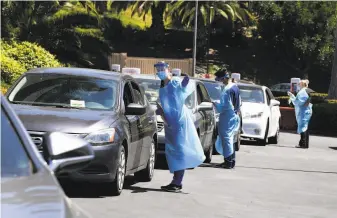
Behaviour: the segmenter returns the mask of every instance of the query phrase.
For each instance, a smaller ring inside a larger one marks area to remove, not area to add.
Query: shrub
[[[51,54],[46,50],[37,44],[28,42],[18,42],[14,41],[8,42],[2,41],[1,43],[2,45],[1,52],[6,56],[15,60],[20,63],[23,68],[29,70],[33,68],[46,67],[59,67],[63,65],[56,59],[54,55]]]
[[[0,56],[1,70],[1,79],[2,83],[12,84],[20,75],[26,71],[26,69],[20,65],[20,63],[12,58],[8,57],[3,53],[2,52]]]
[[[6,93],[8,89],[8,85],[4,83],[1,83],[1,93],[2,95],[6,94]]]
[[[311,103],[315,105],[316,104],[326,103],[333,104],[337,103],[337,100],[331,100],[327,99],[328,94],[324,93],[312,93],[311,96]],[[280,101],[280,106],[283,107],[293,107],[293,104],[289,105],[288,102],[289,97],[287,96],[278,96],[280,97],[275,97],[276,100]]]
[[[330,133],[332,132],[337,134],[337,104],[335,103],[331,104],[327,103],[323,103],[321,104],[317,104],[313,106],[313,114],[309,126],[310,124],[309,129],[311,130],[318,131],[323,133],[326,132]]]

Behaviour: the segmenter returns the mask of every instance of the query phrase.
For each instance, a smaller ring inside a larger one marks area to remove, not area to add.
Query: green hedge
[[[1,80],[3,83],[10,84],[17,79],[20,75],[26,71],[26,69],[17,61],[7,56],[3,53],[2,52],[0,56],[1,70]]]
[[[62,65],[55,57],[46,50],[37,44],[28,42],[24,42],[8,41],[1,40],[1,81],[5,83],[10,85],[24,72],[33,68],[46,67],[61,67]]]
[[[335,102],[334,104],[328,103],[321,103],[323,104],[319,104],[313,105],[313,114],[309,125],[309,129],[312,131],[317,131],[315,132],[334,134],[337,136],[337,105]]]
[[[29,70],[33,68],[46,67],[59,67],[63,65],[56,59],[54,55],[51,54],[46,50],[37,44],[29,42],[19,42],[13,41],[9,42],[5,41],[2,41],[2,53],[8,57],[12,58],[20,63],[25,69]]]
[[[309,130],[313,132],[325,135],[336,135],[337,137],[337,100],[326,100],[327,94],[322,94],[318,93],[314,96],[312,96],[313,109],[313,113],[309,126]],[[293,104],[289,105],[288,102],[289,97],[287,96],[283,96],[279,97],[274,98],[280,101],[280,106],[283,107],[293,107]],[[324,98],[323,100],[321,99]]]
[[[327,99],[328,94],[322,93],[315,93],[311,94],[311,103],[315,105],[316,104],[320,104],[324,103],[335,104],[337,103],[337,100],[331,100]],[[280,106],[283,107],[293,107],[293,105],[291,103],[289,106],[288,101],[289,97],[287,96],[278,96],[280,97],[275,97],[276,100],[280,101]]]

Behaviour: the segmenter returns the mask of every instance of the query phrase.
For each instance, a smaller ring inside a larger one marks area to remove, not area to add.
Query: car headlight
[[[93,145],[101,145],[108,144],[114,142],[114,141],[116,137],[116,133],[117,135],[115,128],[108,128],[110,129],[106,129],[91,133],[84,138],[85,140],[89,142]]]

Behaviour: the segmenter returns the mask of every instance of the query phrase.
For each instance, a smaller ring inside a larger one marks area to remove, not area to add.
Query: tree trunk
[[[152,18],[152,23],[150,29],[153,34],[152,34],[156,42],[160,42],[163,40],[165,31],[164,20],[164,13],[166,8],[166,4],[168,4],[164,1],[160,1],[157,6],[153,1],[151,10]]]
[[[331,75],[331,79],[329,88],[328,97],[330,99],[337,99],[337,30],[336,28],[335,37],[335,48],[333,64]]]
[[[207,40],[207,28],[205,24],[204,25],[204,20],[200,11],[199,9],[198,17],[197,34],[197,58],[200,59],[204,59],[206,54]]]

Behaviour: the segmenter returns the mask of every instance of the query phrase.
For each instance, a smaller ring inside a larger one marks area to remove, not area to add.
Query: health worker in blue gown
[[[295,108],[295,110],[296,120],[298,125],[297,132],[301,137],[299,143],[298,148],[303,148],[308,149],[309,147],[309,136],[308,127],[312,114],[312,104],[310,103],[311,99],[311,92],[312,92],[308,87],[309,81],[307,80],[301,80],[300,85],[300,90],[297,94],[296,97],[290,92],[288,92],[289,97]]]
[[[192,118],[192,113],[184,104],[186,99],[194,90],[191,83],[189,83],[189,77],[185,76],[183,80],[179,77],[173,77],[171,73],[169,73],[169,65],[164,62],[160,62],[155,65],[158,76],[162,82],[159,93],[160,104],[157,104],[157,114],[162,116],[165,123],[164,129],[165,131],[165,152],[168,165],[170,172],[174,174],[172,182],[168,185],[161,187],[164,191],[177,192],[181,191],[185,169],[194,168],[200,165],[205,159],[205,155]]]
[[[231,81],[230,76],[226,69],[221,69],[215,73],[216,81],[222,81],[225,85],[220,97],[220,102],[213,102],[216,109],[220,114],[219,119],[218,136],[215,145],[217,152],[224,156],[224,162],[218,165],[218,167],[226,168],[231,169],[235,167],[235,160],[234,139],[234,135],[239,131],[240,123],[240,116],[236,113],[232,98],[234,89],[236,85]]]

